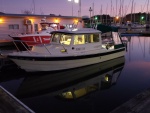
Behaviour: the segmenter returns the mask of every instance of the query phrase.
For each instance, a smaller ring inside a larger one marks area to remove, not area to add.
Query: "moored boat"
[[[113,59],[124,56],[125,54],[125,47],[121,40],[121,38],[118,34],[118,32],[112,32],[108,35],[102,38],[101,33],[101,31],[90,28],[80,28],[82,29],[77,29],[67,30],[67,29],[55,31],[51,32],[51,43],[49,44],[42,44],[33,46],[31,50],[24,51],[11,53],[6,56],[11,59],[13,61],[22,69],[26,70],[27,72],[44,71],[51,71],[62,70],[80,67],[94,64],[107,61]]]
[[[15,44],[19,45],[20,47],[18,48],[22,48],[19,42],[21,40],[27,48],[30,48],[34,45],[43,43],[44,44],[50,43],[51,34],[49,34],[53,31],[61,29],[64,29],[65,27],[60,25],[59,23],[55,23],[47,22],[45,18],[44,20],[42,19],[40,24],[41,28],[41,30],[34,33],[25,34],[21,34],[9,35],[9,36],[14,39],[12,40],[15,40]]]
[[[50,96],[54,96],[59,97],[62,99],[72,100],[75,99],[83,98],[89,95],[93,92],[103,90],[103,89],[107,89],[116,84],[121,74],[121,72],[124,67],[125,61],[125,57],[121,57],[101,63],[96,64],[88,66],[81,67],[73,69],[62,71],[53,72],[39,73],[40,72],[34,73],[25,73],[29,75],[24,77],[24,78],[21,84],[16,92],[15,96],[20,99],[21,98],[28,98],[45,95]]]

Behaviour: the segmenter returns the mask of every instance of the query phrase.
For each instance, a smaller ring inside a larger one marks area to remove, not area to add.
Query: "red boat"
[[[38,33],[28,34],[22,34],[14,35],[10,36],[9,34],[9,36],[15,40],[15,44],[19,45],[19,43],[21,43],[21,42],[28,48],[30,48],[34,45],[43,43],[45,44],[50,43],[51,34],[50,34],[51,32],[59,29],[63,29],[65,28],[64,26],[60,26],[59,23],[49,23],[45,21],[46,22],[42,22],[40,23],[41,27],[41,31],[36,32]],[[20,44],[20,46],[21,45],[23,44]]]

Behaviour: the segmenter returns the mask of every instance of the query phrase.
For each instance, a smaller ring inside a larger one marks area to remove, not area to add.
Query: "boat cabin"
[[[88,28],[83,28],[81,29],[71,30],[67,30],[55,31],[50,34],[52,34],[51,43],[54,44],[59,44],[63,46],[65,50],[61,50],[64,52],[68,52],[71,51],[76,52],[94,50],[97,48],[99,48],[101,44],[100,42],[101,38],[100,39],[101,35],[101,32],[97,30]]]
[[[118,48],[121,46],[123,46],[121,39],[118,34],[117,32],[111,32],[103,33],[102,35],[101,31],[91,28],[83,28],[81,29],[77,29],[69,30],[65,29],[56,31],[52,31],[51,34],[51,44],[49,45],[50,44],[45,45],[46,50],[45,48],[44,50],[41,46],[34,46],[32,49],[32,51],[38,52],[40,49],[40,52],[53,54],[60,53],[70,53],[74,54],[78,53],[83,54],[87,54],[98,53],[100,49],[107,50],[113,50]]]

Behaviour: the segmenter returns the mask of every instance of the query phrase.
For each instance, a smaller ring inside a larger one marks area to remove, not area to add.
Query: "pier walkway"
[[[136,96],[125,103],[118,107],[109,113],[150,113],[150,88],[144,91],[139,94],[136,95]]]
[[[33,111],[28,107],[16,98],[1,86],[0,87],[0,113],[36,113]]]

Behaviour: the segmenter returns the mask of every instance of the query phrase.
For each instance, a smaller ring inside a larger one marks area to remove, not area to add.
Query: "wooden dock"
[[[150,88],[137,95],[136,96],[125,103],[118,107],[109,113],[150,113]]]
[[[1,86],[0,87],[0,113],[36,113],[33,111],[28,107],[16,98]]]
[[[4,39],[2,40],[1,38],[0,43],[0,47],[5,46],[10,46],[14,45],[12,41],[13,40]]]
[[[130,30],[126,31],[120,31],[122,37],[123,36],[150,36],[150,30]]]

